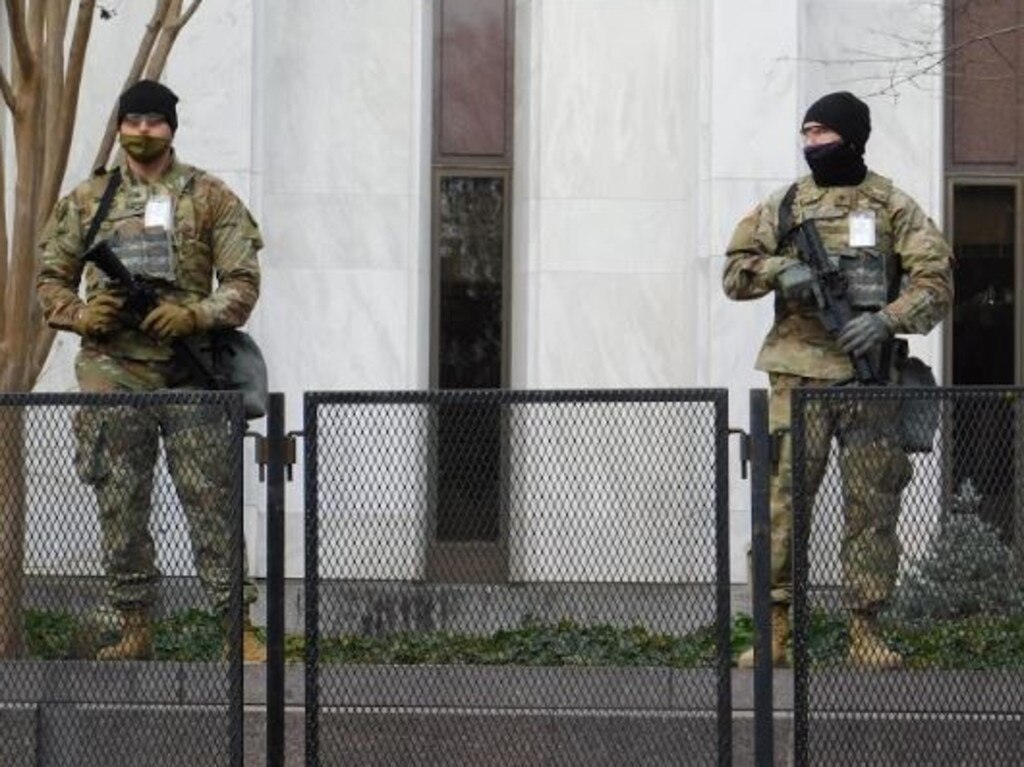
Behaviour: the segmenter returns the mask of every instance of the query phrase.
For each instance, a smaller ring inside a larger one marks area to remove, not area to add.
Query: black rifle
[[[92,262],[123,289],[126,295],[123,307],[137,326],[159,304],[159,295],[152,286],[135,278],[111,248],[106,240],[97,243],[82,255],[83,262]],[[226,387],[214,370],[211,364],[207,362],[198,338],[193,337],[188,339],[176,339],[171,342],[172,349],[176,357],[185,362],[204,384],[205,388],[218,390]]]
[[[844,326],[855,316],[848,297],[848,286],[845,276],[837,265],[832,262],[822,241],[814,220],[805,220],[793,229],[795,244],[802,260],[812,272],[814,279],[811,289],[818,307],[820,318],[827,332],[836,338]],[[854,368],[856,381],[866,385],[879,385],[884,383],[874,371],[870,358],[865,355],[855,355],[851,353],[850,358]]]

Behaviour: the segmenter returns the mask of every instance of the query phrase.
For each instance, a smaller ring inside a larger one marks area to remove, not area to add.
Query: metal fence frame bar
[[[750,391],[751,513],[751,541],[753,561],[752,586],[752,602],[754,629],[755,664],[754,673],[754,758],[756,767],[770,767],[774,762],[774,730],[772,633],[770,593],[771,567],[771,545],[770,490],[772,462],[768,415],[768,395],[764,389]]]
[[[731,632],[729,534],[728,391],[723,389],[656,389],[634,390],[609,389],[605,390],[485,390],[413,391],[309,391],[304,394],[305,478],[305,598],[306,644],[305,650],[306,766],[319,766],[319,580],[317,415],[321,405],[450,404],[490,398],[497,404],[583,403],[709,403],[715,408],[715,528],[716,542],[715,581],[717,736],[718,764],[732,765]]]
[[[0,408],[81,407],[140,406],[140,404],[183,405],[202,403],[204,394],[214,394],[214,404],[226,406],[232,428],[231,439],[234,448],[232,458],[234,474],[231,490],[231,505],[233,509],[232,531],[238,542],[244,541],[244,450],[245,424],[242,392],[183,390],[150,392],[24,392],[0,393]],[[232,649],[228,671],[228,699],[225,703],[228,721],[228,764],[241,767],[244,762],[244,673],[240,650],[242,603],[242,576],[244,564],[241,544],[234,549],[236,580],[228,609],[235,627],[235,636],[229,636],[229,643]]]
[[[813,497],[809,503],[802,478],[806,475],[806,430],[805,407],[810,389],[794,389],[792,393],[790,430],[792,455],[792,502],[793,526],[792,544],[793,629],[791,633],[793,646],[794,711],[793,716],[794,762],[798,767],[808,764],[808,698],[809,690],[807,629],[809,612],[807,607],[808,565],[809,561],[808,544],[811,525],[810,514],[813,507]]]
[[[813,525],[812,517],[815,499],[807,495],[804,483],[807,462],[806,443],[808,432],[806,413],[811,402],[850,402],[906,400],[923,400],[953,404],[987,399],[1008,398],[1020,401],[1024,396],[1024,386],[978,386],[962,387],[941,387],[912,388],[892,387],[810,388],[794,389],[791,419],[793,488],[793,569],[794,617],[793,627],[794,657],[794,763],[800,767],[811,763],[810,744],[810,649],[808,643],[810,625],[809,586],[810,568],[809,543]],[[943,456],[942,461],[952,460],[947,456]],[[955,720],[958,712],[950,712]]]
[[[305,515],[304,519],[305,553],[305,581],[304,585],[305,609],[305,762],[308,767],[319,767],[319,595],[320,591],[319,572],[318,451],[317,411],[323,397],[306,392],[304,397],[303,410]]]

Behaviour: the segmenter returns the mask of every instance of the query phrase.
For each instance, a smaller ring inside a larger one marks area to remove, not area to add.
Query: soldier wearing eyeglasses
[[[207,331],[244,325],[259,296],[260,274],[257,253],[263,244],[257,225],[243,203],[219,178],[179,160],[172,145],[178,125],[176,94],[159,82],[142,80],[119,96],[119,141],[124,154],[115,169],[86,180],[58,202],[39,240],[37,293],[49,326],[81,336],[74,372],[83,392],[138,392],[204,388],[193,369],[175,355],[175,342]],[[142,409],[115,407],[83,408],[75,418],[77,472],[97,493],[109,600],[121,617],[121,640],[99,652],[99,659],[146,659],[153,654],[153,612],[158,574],[150,520],[154,469],[162,439],[169,469],[188,521],[198,575],[213,606],[227,624],[231,590],[238,565],[232,539],[235,525],[230,497],[232,463],[227,421],[198,406],[159,405]],[[107,243],[132,274],[157,292],[160,302],[143,318],[125,312],[123,290],[92,264],[83,267],[82,255],[90,235]],[[246,616],[243,627],[243,656],[250,661],[265,660],[265,651]],[[247,609],[256,597],[255,584],[245,578],[243,601]],[[109,202],[105,212],[100,204],[106,192]],[[85,279],[84,301],[78,287]]]

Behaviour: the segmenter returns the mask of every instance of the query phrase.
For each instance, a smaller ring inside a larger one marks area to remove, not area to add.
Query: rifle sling
[[[121,180],[120,168],[115,168],[111,173],[95,214],[91,222],[83,242],[82,251],[88,251],[96,236],[102,223],[108,215],[113,199]]]

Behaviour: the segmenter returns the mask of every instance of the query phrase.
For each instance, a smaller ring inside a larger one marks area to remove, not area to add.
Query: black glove
[[[809,302],[813,294],[814,277],[809,267],[801,261],[795,261],[785,267],[776,275],[774,280],[775,288],[785,300]]]
[[[844,352],[858,356],[866,354],[879,345],[889,340],[893,334],[893,330],[887,318],[880,312],[858,315],[849,321],[841,330],[837,340],[839,345]]]

